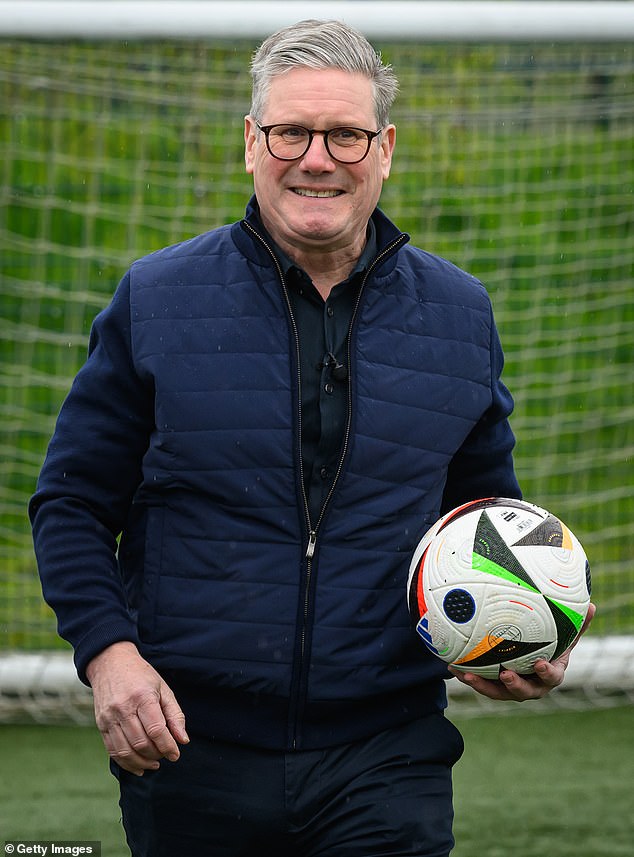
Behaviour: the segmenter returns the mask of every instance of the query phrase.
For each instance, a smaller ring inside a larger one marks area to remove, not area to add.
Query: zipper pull
[[[309,539],[306,552],[306,558],[312,559],[315,551],[316,537],[316,533],[314,530],[310,530]]]

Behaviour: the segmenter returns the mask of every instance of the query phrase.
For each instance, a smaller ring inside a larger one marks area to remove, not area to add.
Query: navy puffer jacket
[[[360,737],[444,706],[444,666],[428,654],[410,627],[405,592],[410,557],[419,538],[444,509],[478,496],[520,496],[511,457],[514,440],[507,420],[513,401],[500,379],[503,359],[487,294],[479,282],[447,262],[413,247],[378,210],[373,214],[380,251],[366,278],[352,322],[349,349],[349,418],[338,475],[319,521],[309,521],[301,475],[298,343],[281,274],[265,241],[258,234],[253,201],[246,219],[153,254],[133,264],[108,307],[94,322],[88,358],[63,406],[30,510],[44,594],[58,615],[60,633],[73,644],[80,677],[91,658],[115,640],[132,640],[169,682],[187,715],[188,730],[268,747],[318,747]]]

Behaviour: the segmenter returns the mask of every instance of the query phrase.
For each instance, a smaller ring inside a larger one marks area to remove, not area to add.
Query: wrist
[[[91,684],[96,675],[102,666],[110,662],[114,659],[118,659],[134,657],[140,657],[137,647],[133,642],[125,640],[114,642],[95,656],[89,662],[86,667],[85,672],[86,677]]]

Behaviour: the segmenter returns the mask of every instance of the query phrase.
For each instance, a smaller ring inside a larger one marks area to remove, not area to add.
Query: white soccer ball
[[[538,659],[552,660],[565,651],[578,636],[590,603],[591,581],[589,564],[581,544],[563,522],[546,510],[525,501],[503,498],[489,498],[470,502],[446,514],[430,528],[417,547],[411,562],[407,589],[409,608],[418,633],[429,650],[445,662],[460,670],[496,679],[502,667],[523,674],[531,674]]]

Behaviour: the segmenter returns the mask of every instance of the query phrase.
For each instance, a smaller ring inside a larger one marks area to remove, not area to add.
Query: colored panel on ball
[[[572,535],[569,529],[562,523],[562,529],[563,535],[562,546],[564,549],[571,550],[573,549]]]
[[[548,514],[547,518],[541,522],[529,533],[516,542],[513,546],[543,546],[564,548],[570,550],[572,549],[572,538],[569,530],[560,520],[551,514]]]
[[[507,569],[509,568],[501,566],[478,553],[473,553],[472,564],[473,569],[479,571],[499,577],[524,587],[534,592],[540,592],[525,572],[523,578]]]
[[[429,624],[426,616],[423,616],[416,625],[416,630],[429,650],[434,654],[442,658],[444,654],[448,651],[449,646],[445,646],[444,649],[440,650],[436,647],[429,629]]]
[[[422,617],[427,611],[427,607],[424,595],[423,584],[423,570],[425,561],[429,550],[429,545],[425,550],[418,565],[417,574],[417,580],[416,593],[419,613]]]
[[[488,514],[484,511],[481,515],[476,530],[473,548],[473,568],[491,574],[507,579],[525,586],[538,593],[538,588],[497,530]]]
[[[503,638],[491,635],[487,635],[487,637],[483,638],[480,642],[463,657],[454,661],[456,665],[473,662],[477,659],[485,655],[493,649],[497,645],[503,641]]]
[[[573,643],[583,623],[584,616],[561,604],[548,597],[545,597],[546,602],[553,616],[557,630],[557,645],[552,657],[557,659]]]
[[[454,509],[446,514],[438,531],[440,532],[452,522],[463,516],[481,508],[485,508],[490,505],[498,502],[496,498],[482,498],[482,499],[470,501]]]
[[[524,501],[507,498],[489,497],[470,501],[462,505],[457,507],[445,515],[442,521],[442,525],[437,532],[441,532],[450,523],[465,515],[476,511],[480,509],[485,509],[493,507],[506,506],[523,509],[527,508],[523,502]]]
[[[466,590],[460,588],[456,588],[448,591],[443,600],[443,609],[448,618],[452,621],[459,624],[463,624],[471,620],[476,612],[476,605],[473,596]]]
[[[555,605],[559,610],[563,612],[576,629],[576,632],[580,630],[584,620],[584,615],[566,605],[562,604],[554,599],[546,597],[551,606]]]
[[[530,654],[543,648],[549,644],[545,642],[533,642],[502,639],[498,638],[496,644],[488,647],[485,651],[480,651],[480,644],[464,657],[454,662],[456,665],[478,667],[500,664]]]

